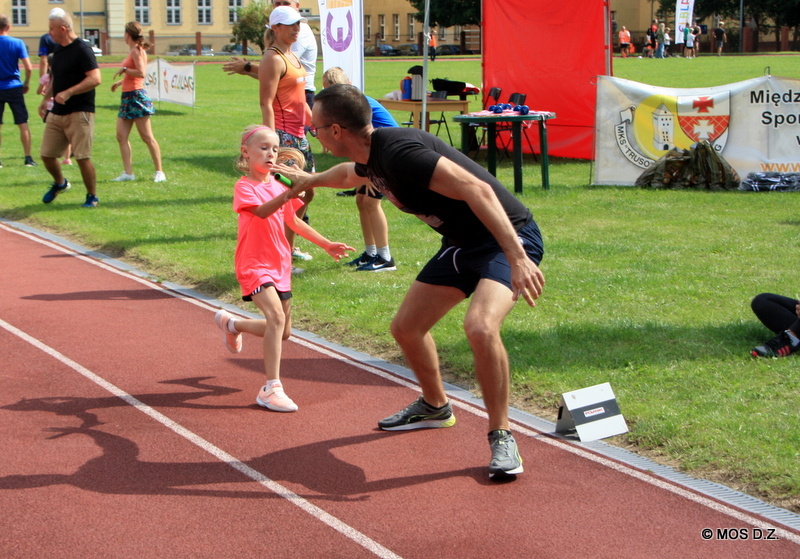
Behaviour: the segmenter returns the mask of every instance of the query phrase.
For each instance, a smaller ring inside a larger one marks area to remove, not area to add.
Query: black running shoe
[[[800,345],[793,345],[792,340],[787,332],[783,331],[774,338],[761,345],[755,347],[751,352],[752,357],[786,357],[797,351]]]
[[[351,189],[349,190],[345,190],[337,192],[336,195],[345,197],[346,196],[355,196],[356,194],[356,189]]]
[[[375,272],[394,271],[397,269],[393,258],[386,260],[377,253],[375,256],[371,257],[369,261],[362,265],[357,267],[357,271]]]
[[[359,256],[353,260],[346,263],[349,266],[356,267],[360,267],[366,264],[370,261],[372,257],[368,255],[366,251]]]
[[[523,472],[522,460],[519,454],[516,442],[511,432],[507,430],[500,429],[489,432],[488,437],[492,453],[492,457],[489,467],[489,478],[498,479],[512,477]]]
[[[428,428],[440,428],[453,426],[456,422],[450,402],[441,408],[435,408],[426,403],[421,396],[417,400],[404,409],[391,416],[383,419],[378,422],[379,427],[383,430],[408,430]]]
[[[37,165],[37,163],[33,160],[32,156],[25,156],[25,160],[24,165],[28,167],[38,166]]]
[[[46,204],[51,203],[55,199],[57,195],[69,189],[71,186],[68,180],[66,178],[61,186],[56,184],[57,183],[52,183],[51,188],[47,191],[43,197],[42,201]]]

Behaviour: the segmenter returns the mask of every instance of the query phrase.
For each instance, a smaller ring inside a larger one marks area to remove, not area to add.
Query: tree
[[[265,25],[269,23],[269,17],[272,7],[272,2],[267,3],[265,0],[255,0],[245,8],[240,8],[237,10],[238,16],[238,20],[232,27],[233,36],[231,40],[235,43],[241,43],[246,40],[249,44],[257,44],[263,53],[265,47],[263,37],[264,35]]]
[[[434,27],[446,27],[470,25],[479,25],[481,22],[481,0],[430,0],[429,26]],[[424,16],[425,0],[409,0],[410,4],[419,11],[414,17],[419,21],[424,22]]]

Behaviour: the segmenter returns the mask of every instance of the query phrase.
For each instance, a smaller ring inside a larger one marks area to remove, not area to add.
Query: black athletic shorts
[[[491,279],[511,288],[511,269],[505,254],[494,239],[473,247],[457,247],[444,238],[441,249],[422,269],[416,279],[422,283],[454,287],[460,289],[468,297],[473,293],[481,279]],[[538,265],[542,259],[544,250],[540,232],[535,222],[531,221],[517,232],[518,237],[530,259]]]

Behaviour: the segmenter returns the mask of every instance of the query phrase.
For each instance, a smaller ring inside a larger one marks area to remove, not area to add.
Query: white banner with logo
[[[800,79],[767,76],[716,87],[689,89],[662,88],[607,76],[598,77],[593,184],[633,185],[640,174],[673,148],[689,149],[696,141],[708,140],[744,180],[749,172],[800,172]]]
[[[195,107],[195,83],[194,62],[190,65],[174,65],[160,58],[148,63],[144,82],[144,89],[153,101],[165,101]]]
[[[364,43],[363,28],[363,13],[362,0],[318,0],[320,15],[320,39],[323,55],[323,66],[325,70],[335,66],[343,69],[353,84],[363,91],[364,87],[364,64],[363,47]]]
[[[674,36],[674,44],[684,44],[684,29],[692,24],[693,14],[694,0],[676,0],[676,18]]]

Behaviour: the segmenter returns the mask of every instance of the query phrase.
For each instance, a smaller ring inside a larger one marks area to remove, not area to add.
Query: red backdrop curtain
[[[593,146],[596,94],[596,76],[611,74],[611,48],[608,0],[492,0],[483,2],[483,91],[495,86],[503,88],[501,99],[504,103],[512,92],[527,93],[526,104],[533,110],[555,111],[557,118],[548,122],[548,152],[556,156],[589,159],[593,158]],[[528,133],[538,152],[538,134]]]

